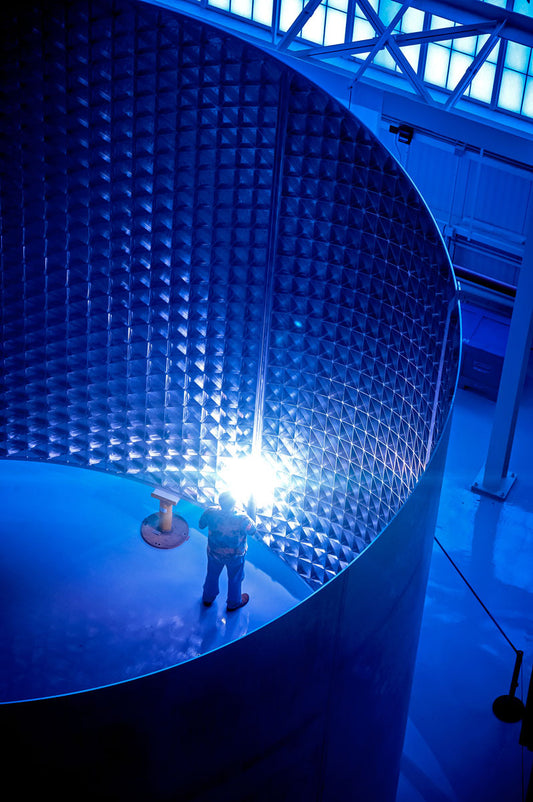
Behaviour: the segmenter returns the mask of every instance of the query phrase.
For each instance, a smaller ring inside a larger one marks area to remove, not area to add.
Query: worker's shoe
[[[227,611],[229,612],[234,611],[244,606],[248,603],[249,599],[249,594],[245,593],[244,592],[241,596],[241,603],[234,606],[227,605]]]
[[[210,607],[213,603],[213,601],[209,601],[204,599],[203,601],[203,605],[206,607]]]

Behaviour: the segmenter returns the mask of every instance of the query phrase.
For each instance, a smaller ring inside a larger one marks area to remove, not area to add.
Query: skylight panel
[[[424,79],[429,83],[445,88],[451,88],[449,79],[452,45],[452,39],[446,41],[431,43],[427,45]],[[456,23],[451,20],[436,15],[432,15],[430,21],[430,26],[432,30],[444,28],[455,27]],[[455,75],[456,69],[451,73]]]
[[[279,26],[281,31],[287,31],[303,9],[303,0],[282,0],[280,11],[280,21]]]
[[[234,15],[249,19],[269,27],[272,26],[273,0],[207,0],[207,6],[229,12]]]
[[[326,9],[323,2],[313,13],[306,24],[303,26],[301,34],[303,39],[316,43],[323,44],[324,42],[325,18]]]
[[[474,77],[467,91],[467,95],[474,99],[481,101],[485,103],[490,103],[492,99],[492,94],[496,71],[496,67],[494,63],[489,62],[485,62],[480,68]]]
[[[250,19],[252,18],[252,0],[231,0],[231,12],[243,17]]]
[[[419,63],[420,51],[420,45],[413,45],[404,47],[400,49],[409,62],[414,71],[417,72]]]
[[[522,113],[527,116],[533,118],[533,77],[528,77],[526,80],[526,85],[522,109]]]
[[[253,20],[267,26],[272,26],[273,4],[273,0],[255,0],[253,7]]]
[[[430,21],[430,29],[437,29],[451,27],[455,25],[454,21],[441,17],[437,15],[433,14]]]
[[[532,5],[525,0],[514,0],[513,10],[524,15],[529,17],[533,17],[533,9]]]
[[[531,81],[533,77],[533,66],[532,49],[516,42],[508,42],[505,55],[504,65],[498,99],[498,107],[533,117],[531,105]]]
[[[392,70],[396,70],[396,63],[394,59],[386,49],[382,49],[378,51],[374,57],[374,62],[375,64],[386,68]]]
[[[457,38],[453,43],[453,48],[458,51],[472,56],[479,50],[478,43],[478,37],[474,36],[469,37]]]
[[[338,44],[345,41],[346,22],[347,16],[346,12],[348,0],[324,0],[314,11],[298,34],[298,38],[321,45]],[[280,14],[280,31],[287,31],[304,8],[304,0],[282,0]],[[255,4],[259,5],[260,0],[255,0]],[[272,0],[268,0],[271,8],[272,8]]]
[[[504,70],[502,76],[498,104],[501,107],[513,112],[520,113],[522,107],[522,103],[525,87],[526,76],[522,73],[511,70]]]
[[[488,39],[488,33],[479,36],[459,37],[441,42],[428,44],[425,73],[424,77],[427,82],[453,91],[459,83]],[[496,65],[500,44],[497,42],[464,91],[464,96],[487,103],[491,103],[493,91],[493,85],[496,74]],[[441,17],[434,16],[431,21],[432,30],[448,27],[457,27],[456,23]],[[448,51],[448,60],[445,58]]]
[[[400,3],[393,0],[379,0],[378,9],[380,18],[385,25],[389,25],[400,8]]]
[[[404,13],[399,23],[394,30],[395,33],[409,33],[421,31],[424,26],[424,11],[410,7]],[[415,45],[407,46],[400,48],[403,54],[407,59],[415,72],[418,72],[420,53],[420,45]],[[396,70],[400,72],[400,69],[396,64]],[[394,5],[399,6],[399,2]]]
[[[375,32],[373,27],[367,19],[356,15],[354,20],[353,39],[355,41],[360,41],[375,38]]]
[[[507,45],[505,63],[505,67],[520,72],[527,73],[531,54],[531,48],[521,44],[509,41]]]
[[[531,48],[509,40],[503,43],[498,41],[464,90],[463,97],[494,105],[503,110],[533,118],[533,68]],[[413,70],[426,83],[453,92],[461,83],[490,34],[452,38],[447,40],[402,46],[401,51]],[[365,40],[375,41],[379,33],[365,15],[359,3],[353,3],[354,18],[352,31],[347,31],[348,9],[352,7],[351,0],[323,0],[296,35],[298,39],[322,46],[336,46],[351,38],[358,43]],[[271,27],[275,0],[206,0],[207,6]],[[432,30],[457,27],[458,23],[450,19],[409,6],[404,10],[399,22],[394,27],[393,34],[415,33],[427,27],[426,22]],[[286,32],[303,10],[307,0],[280,0],[279,32]],[[385,28],[389,26],[403,6],[402,0],[367,0]],[[526,0],[481,0],[487,4],[510,9],[533,18],[533,3]],[[402,69],[387,46],[373,53],[373,63],[378,67],[402,74]],[[353,60],[360,65],[369,55],[370,49],[365,52],[352,55]],[[424,53],[424,70],[420,69],[420,53]]]
[[[453,90],[457,85],[472,62],[472,57],[460,52],[452,50],[450,54],[450,58],[448,74],[446,85],[448,89]]]
[[[402,18],[401,25],[403,32],[414,32],[422,30],[424,25],[424,11],[411,7],[409,7],[405,12]]]
[[[424,25],[424,12],[417,8],[408,8],[400,21],[400,25],[395,29],[402,33],[414,33],[423,29]],[[418,72],[418,67],[420,60],[420,45],[408,45],[410,46],[400,48],[409,63],[415,72]]]
[[[496,66],[501,42],[497,42],[486,60],[480,67],[465,92],[465,96],[487,103],[492,102],[493,87],[496,74]],[[488,38],[488,35],[477,36],[475,54],[479,53]],[[454,44],[459,46],[459,40]]]
[[[424,12],[413,8],[408,8],[393,29],[393,33],[407,33],[422,30],[424,21]],[[371,4],[385,27],[389,26],[403,5],[396,0],[372,0]],[[387,48],[383,48],[375,54],[373,61],[375,65],[394,71],[402,72],[400,68]],[[354,40],[356,30],[358,30],[357,39],[376,38],[376,33],[369,22],[365,27],[362,12],[356,11],[356,18],[354,26]],[[401,49],[415,72],[418,70],[420,51],[420,45],[416,44]],[[359,54],[359,58],[364,58],[367,54]],[[366,35],[362,32],[366,30]]]
[[[346,29],[347,15],[345,11],[339,10],[332,6],[328,6],[326,14],[326,20],[324,34],[324,45],[330,45],[344,42]]]
[[[429,82],[437,86],[446,87],[448,79],[448,73],[450,58],[450,48],[440,43],[430,43],[427,47],[425,74],[425,79]]]

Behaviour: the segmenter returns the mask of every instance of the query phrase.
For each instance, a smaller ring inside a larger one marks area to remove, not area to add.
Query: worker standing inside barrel
[[[208,527],[207,564],[207,573],[203,588],[203,604],[208,607],[212,604],[219,592],[219,577],[224,567],[226,567],[228,579],[227,611],[235,611],[249,602],[249,594],[240,592],[244,574],[244,566],[247,548],[247,537],[256,533],[256,527],[251,518],[241,509],[237,507],[236,501],[232,494],[226,491],[220,494],[218,504],[205,509],[199,520],[200,529]]]

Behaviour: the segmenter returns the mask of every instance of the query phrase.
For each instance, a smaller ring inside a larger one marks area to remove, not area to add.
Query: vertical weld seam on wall
[[[437,410],[439,403],[440,393],[442,382],[442,377],[452,313],[458,304],[458,294],[456,290],[455,296],[450,301],[448,306],[444,333],[439,362],[438,372],[433,404],[431,419],[424,465],[424,469],[426,468],[430,458],[432,450],[436,420]]]
[[[289,89],[289,76],[285,70],[281,76],[279,92],[279,101],[276,128],[274,152],[274,163],[270,209],[267,256],[265,271],[265,280],[263,316],[255,402],[252,442],[252,456],[260,456],[262,444],[264,408],[266,386],[266,379],[270,341],[277,245],[280,199],[282,187],[284,156],[287,128]]]

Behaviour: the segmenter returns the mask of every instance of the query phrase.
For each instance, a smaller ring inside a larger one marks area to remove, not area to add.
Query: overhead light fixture
[[[410,126],[404,123],[397,125],[389,125],[389,131],[397,135],[399,142],[405,144],[410,145],[414,133],[414,129]]]

